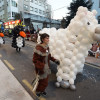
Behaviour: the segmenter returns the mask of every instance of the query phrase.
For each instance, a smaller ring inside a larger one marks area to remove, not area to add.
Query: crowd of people
[[[27,29],[26,28],[25,32],[27,36],[27,40],[31,40],[30,39],[35,42],[37,42],[38,34],[40,30],[38,27],[37,32],[34,27],[29,30]]]
[[[87,52],[89,52],[89,56],[92,56],[98,58],[100,57],[100,43],[97,42],[97,43],[92,44],[92,48]]]

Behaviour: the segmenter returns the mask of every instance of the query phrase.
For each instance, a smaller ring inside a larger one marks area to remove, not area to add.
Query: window
[[[12,6],[17,7],[17,3],[16,2],[12,0]]]
[[[29,2],[29,0],[26,0],[24,1]]]
[[[34,8],[32,7],[30,7],[30,11],[34,11]]]
[[[30,0],[30,2],[33,2],[33,0]]]
[[[28,9],[29,9],[27,5],[24,5],[24,10],[28,11]]]
[[[36,8],[35,7],[35,12],[38,13],[38,9]]]
[[[14,17],[16,13],[17,12],[12,12],[12,17]]]
[[[38,4],[38,0],[35,0],[35,4]]]
[[[9,11],[8,13],[8,17],[10,17],[11,16]]]
[[[39,6],[43,5],[42,4],[41,0],[40,2],[39,0]]]
[[[100,25],[100,16],[98,16],[98,22]]]
[[[39,14],[42,14],[42,10],[39,9]]]

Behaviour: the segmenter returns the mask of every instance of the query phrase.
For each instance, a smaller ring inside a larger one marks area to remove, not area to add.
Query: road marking
[[[4,62],[11,70],[15,70],[15,68],[6,60],[4,60]]]
[[[85,64],[97,69],[100,69],[100,67],[96,67],[95,65],[90,65],[92,64],[85,63]]]
[[[40,100],[47,100],[45,98],[41,97],[38,98],[35,92],[32,91],[33,88],[31,84],[26,80],[25,79],[21,81],[33,92],[32,93]]]
[[[25,79],[21,81],[31,90],[33,89],[33,88],[30,83],[26,80]]]
[[[2,57],[1,53],[0,56],[1,57]]]

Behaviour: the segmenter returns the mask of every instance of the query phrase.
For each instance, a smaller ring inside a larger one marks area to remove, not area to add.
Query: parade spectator
[[[9,31],[9,37],[13,36],[12,35],[12,29],[7,30]]]
[[[27,36],[27,40],[29,40],[30,34],[29,30],[27,28],[25,32]]]
[[[31,39],[33,42],[35,39],[35,34],[34,36],[35,31],[36,31],[34,27],[33,27],[30,29]]]
[[[30,33],[33,34],[34,34],[36,30],[35,29],[33,26],[30,30]]]
[[[41,28],[37,28],[37,30],[35,34],[35,42],[37,42],[38,36],[40,29]]]
[[[89,51],[89,55],[91,56],[94,56],[94,58],[98,47],[98,43],[94,43],[93,45],[92,43],[92,47]]]
[[[34,51],[33,58],[33,62],[35,66],[36,74],[39,74],[40,78],[39,76],[39,83],[37,88],[36,91],[37,96],[46,95],[46,94],[45,90],[48,85],[48,79],[49,75],[51,72],[49,65],[50,65],[50,60],[51,60],[57,64],[59,65],[60,64],[59,60],[58,60],[51,56],[48,45],[49,41],[49,35],[45,33],[40,36],[41,43],[36,45],[36,47]]]

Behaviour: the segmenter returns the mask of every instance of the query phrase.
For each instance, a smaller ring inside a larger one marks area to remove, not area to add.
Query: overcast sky
[[[52,17],[54,18],[52,19],[61,19],[66,16],[66,13],[68,13],[67,7],[70,7],[69,6],[72,1],[73,0],[47,0],[50,5],[52,6],[52,10],[55,10],[53,13]],[[56,9],[60,8],[61,7],[62,9],[57,10],[56,11]],[[65,7],[63,6],[67,6]],[[63,7],[64,7],[63,9],[62,6]]]

